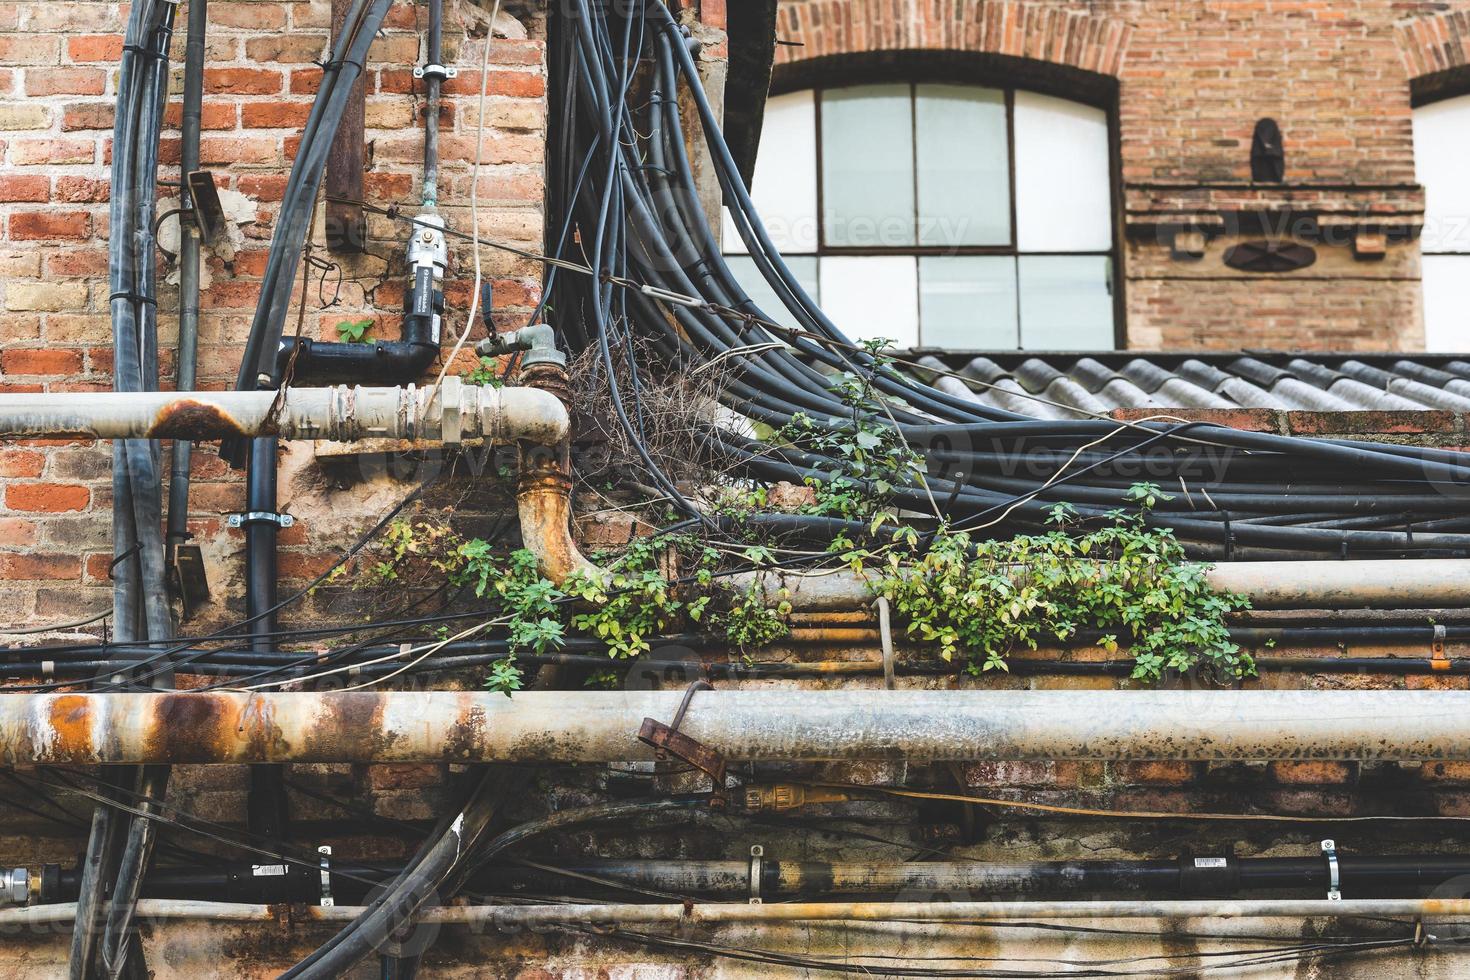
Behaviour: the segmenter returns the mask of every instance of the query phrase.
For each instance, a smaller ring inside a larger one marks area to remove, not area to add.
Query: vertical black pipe
[[[269,654],[276,649],[278,577],[277,456],[278,441],[274,438],[257,438],[250,441],[246,470],[247,492],[243,526],[246,539],[246,600],[250,650]],[[277,765],[253,765],[250,770],[250,786],[247,802],[247,823],[252,833],[274,840],[282,836],[286,816],[282,766]]]
[[[180,304],[176,383],[177,390],[188,391],[195,389],[198,339],[200,276],[200,236],[197,224],[185,219],[193,204],[186,178],[181,180],[180,253]],[[207,19],[207,0],[190,0],[185,58],[180,160],[181,178],[198,169]],[[178,546],[188,539],[188,503],[192,442],[177,439],[174,443],[169,488],[167,535],[169,566],[174,567],[174,556]]]
[[[422,203],[425,208],[437,208],[438,192],[438,161],[440,98],[443,75],[442,50],[442,0],[430,0],[428,5],[429,17],[426,64],[424,76],[426,88],[426,104]],[[491,33],[487,30],[486,45],[491,43]]]

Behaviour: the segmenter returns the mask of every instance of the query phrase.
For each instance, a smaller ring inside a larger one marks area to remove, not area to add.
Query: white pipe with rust
[[[1367,761],[1470,760],[1470,691],[1132,691],[816,690],[764,689],[697,692],[680,730],[732,761],[925,760],[1252,760],[1291,759]],[[214,692],[0,694],[0,765],[460,762],[599,763],[650,758],[651,750],[636,737],[646,717],[669,723],[683,698],[681,691],[519,692],[512,698],[486,692],[411,692],[246,693]]]
[[[1390,560],[1228,562],[1214,565],[1206,573],[1208,583],[1218,591],[1245,594],[1256,609],[1344,608],[1428,608],[1465,606],[1470,599],[1470,559],[1408,559]],[[769,603],[774,604],[784,599],[800,610],[844,610],[868,606],[874,601],[877,576],[867,578],[844,569],[818,575],[795,572],[752,572],[731,576],[724,580],[730,588],[743,592],[756,583]]]
[[[481,439],[497,445],[523,440],[550,446],[568,437],[569,415],[560,400],[550,393],[532,388],[465,385],[456,377],[446,377],[440,387],[363,387],[287,388],[283,392],[267,391],[100,393],[0,393],[0,438],[128,438],[206,440],[257,436],[345,441],[373,438],[442,440],[447,443]]]

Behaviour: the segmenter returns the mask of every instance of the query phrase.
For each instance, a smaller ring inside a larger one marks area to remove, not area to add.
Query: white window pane
[[[810,253],[817,249],[817,178],[814,92],[807,90],[770,98],[766,103],[751,190],[756,209],[777,249],[783,253]],[[724,222],[723,248],[730,252],[743,252],[747,250],[727,215]]]
[[[738,282],[742,285],[764,317],[776,323],[795,328],[799,326],[795,318],[778,298],[750,256],[726,256],[726,261]],[[816,256],[792,256],[784,258],[797,280],[813,299],[820,304],[818,292],[817,261]]]
[[[727,254],[746,254],[748,251],[743,240],[740,236],[731,217],[729,207],[721,207],[721,235],[720,244],[723,251]]]
[[[1106,251],[1112,247],[1112,221],[1108,119],[1102,110],[1053,97],[1018,91],[1014,99],[1014,122],[1017,225],[1017,241],[1020,251]]]
[[[918,228],[919,244],[928,246],[1007,245],[1011,242],[1010,185],[1007,123],[1004,93],[998,90],[952,85],[920,85],[916,87],[915,122],[917,149],[919,211]]]
[[[909,85],[874,85],[827,90],[822,94],[821,121],[824,225],[826,244],[833,246],[876,247],[898,247],[915,245],[911,91]]]
[[[965,349],[1007,349],[1016,347],[1018,342],[1016,259],[1009,256],[923,256],[919,261],[921,320],[921,342],[925,346]]]
[[[1470,180],[1466,180],[1466,161],[1470,159],[1470,94],[1426,105],[1413,111],[1413,131],[1417,177],[1426,190],[1426,212],[1421,244],[1425,252],[1450,251],[1470,251]]]
[[[917,345],[918,329],[916,263],[912,256],[824,256],[820,261],[820,279],[823,310],[838,328],[855,341],[878,337],[890,338],[898,347],[911,347]]]
[[[1114,307],[1110,289],[1111,261],[1105,256],[1021,256],[1018,260],[1021,326],[1020,345],[1023,349],[1082,350],[1106,350],[1114,347]]]
[[[1422,259],[1426,350],[1436,352],[1470,352],[1470,256],[1441,256],[1427,255]]]

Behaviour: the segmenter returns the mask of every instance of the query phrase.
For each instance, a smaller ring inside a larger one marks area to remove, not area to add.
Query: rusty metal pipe
[[[599,579],[606,573],[582,554],[573,537],[571,527],[571,473],[570,430],[561,440],[521,448],[517,502],[523,546],[537,556],[541,573],[554,584],[561,585],[573,574]],[[570,383],[564,359],[556,356],[550,331],[533,327],[540,346],[535,341],[520,375],[521,384],[558,400],[569,415]]]
[[[416,918],[421,923],[511,930],[565,925],[658,923],[692,925],[825,921],[922,922],[989,920],[1166,919],[1176,921],[1192,919],[1334,919],[1360,917],[1392,917],[1416,920],[1454,919],[1470,915],[1470,899],[1307,899],[1303,900],[1176,900],[933,902],[726,903],[676,904],[607,904],[443,906],[423,909]],[[152,899],[138,902],[137,920],[145,922],[182,919],[224,922],[348,922],[365,910],[354,906],[281,906]],[[0,929],[70,921],[75,915],[75,902],[0,910]]]
[[[1470,760],[1470,691],[825,691],[753,690],[696,694],[681,730],[732,761],[1081,759],[1086,760],[1222,760],[1323,759],[1358,761]],[[650,758],[650,750],[635,737],[644,718],[672,719],[684,694],[678,691],[524,692],[511,699],[492,693],[435,691],[425,692],[239,693],[218,691],[191,693],[0,694],[0,763],[7,765],[85,765],[110,763],[425,762],[596,763]]]
[[[1470,559],[1406,559],[1388,560],[1229,562],[1216,564],[1207,571],[1207,582],[1218,591],[1244,593],[1256,609],[1330,608],[1334,609],[1387,607],[1399,609],[1461,606],[1470,584]],[[805,611],[850,610],[872,604],[876,580],[844,569],[822,574],[767,572],[742,573],[725,579],[731,588],[742,592],[757,582],[769,603],[785,600]]]
[[[569,417],[561,401],[549,393],[531,388],[464,385],[457,377],[445,377],[436,397],[433,387],[365,387],[289,388],[279,395],[274,391],[94,393],[20,393],[0,395],[0,438],[128,438],[200,440],[262,436],[343,441],[373,438],[442,440],[446,443],[482,439],[498,445],[523,440],[548,445],[564,441],[570,430]]]

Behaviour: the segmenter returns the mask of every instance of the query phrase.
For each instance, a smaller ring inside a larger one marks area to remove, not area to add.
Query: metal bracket
[[[1446,655],[1446,627],[1442,625],[1434,625],[1432,640],[1430,647],[1431,657],[1430,663],[1432,671],[1448,671],[1452,669],[1452,663]]]
[[[689,685],[671,725],[664,725],[652,718],[644,718],[637,737],[640,741],[654,748],[655,759],[666,762],[671,755],[707,774],[713,782],[713,790],[710,801],[711,808],[723,808],[728,801],[726,783],[726,762],[722,755],[697,740],[678,731],[695,693],[701,690],[713,690],[712,685],[702,680],[697,680]]]
[[[429,64],[413,67],[413,74],[414,78],[432,78],[436,77],[442,80],[457,78],[457,67],[438,64]]]
[[[758,905],[764,903],[761,894],[761,885],[763,874],[764,854],[763,845],[752,845],[750,849],[749,878],[749,887],[750,893],[749,904]]]
[[[1334,839],[1321,840],[1321,849],[1327,861],[1329,874],[1329,888],[1326,896],[1329,901],[1342,901],[1342,895],[1340,885],[1340,868]]]
[[[320,872],[320,888],[321,894],[319,903],[321,907],[332,907],[336,904],[331,894],[330,867],[330,861],[332,853],[331,845],[322,845],[318,847]]]
[[[277,524],[283,528],[292,527],[295,522],[294,517],[289,514],[259,511],[230,514],[227,518],[227,526],[231,528],[239,528],[247,524],[264,522]]]
[[[883,672],[886,690],[895,690],[895,656],[891,625],[890,604],[886,596],[879,596],[876,601],[879,621]]]
[[[173,551],[170,580],[176,594],[181,601],[183,609],[182,618],[188,620],[211,597],[202,550],[198,545],[186,544],[176,544]]]
[[[214,243],[224,234],[227,222],[213,173],[207,170],[197,170],[185,175],[194,220],[204,243]]]

